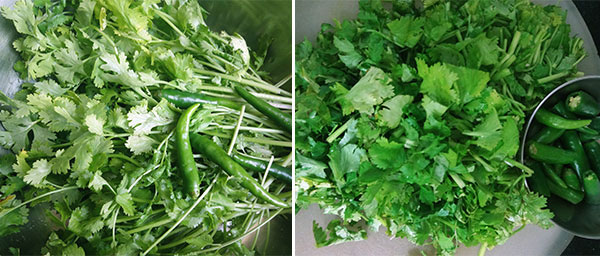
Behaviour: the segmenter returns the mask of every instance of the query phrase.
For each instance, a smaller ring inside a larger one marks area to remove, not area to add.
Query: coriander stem
[[[117,223],[120,223],[129,221],[139,219],[142,217],[138,216],[126,216],[117,219]],[[151,210],[150,215],[152,215],[158,213],[164,212],[166,209],[167,208],[163,208],[158,210],[152,211]]]
[[[352,119],[350,119],[347,121],[340,127],[331,134],[326,140],[327,142],[331,144],[332,142],[344,132],[346,131],[349,125],[350,121],[354,120]]]
[[[199,254],[207,253],[208,252],[215,251],[230,245],[242,239],[246,236],[252,233],[263,226],[281,213],[284,209],[279,209],[279,210],[275,212],[275,214],[260,224],[255,227],[244,234],[236,238],[215,247],[207,249],[197,252]]]
[[[158,250],[168,249],[174,247],[175,247],[183,243],[184,243],[190,238],[196,237],[202,233],[205,232],[203,229],[196,229],[196,230],[189,234],[185,236],[184,237],[170,243],[162,246],[158,246]]]
[[[66,143],[51,145],[51,148],[56,148],[67,147],[73,145],[73,142],[66,142]]]
[[[165,13],[161,11],[157,8],[154,8],[155,13],[163,20],[178,34],[183,37],[186,37],[184,33],[181,31],[180,31],[178,27],[171,22],[171,20],[166,17]]]
[[[514,53],[519,42],[520,41],[521,33],[520,31],[516,31],[511,42],[508,52],[508,56],[509,55],[515,54]]]
[[[254,237],[252,245],[250,249],[254,251],[255,251],[256,246],[259,234],[260,236],[260,229],[258,229],[255,234]],[[258,219],[259,223],[264,216],[265,211],[261,211],[260,215]]]
[[[252,80],[246,79],[240,77],[236,77],[231,75],[219,73],[211,71],[199,69],[195,69],[196,72],[201,74],[213,76],[222,78],[228,80],[251,86],[258,88],[278,94],[288,95],[292,94],[288,92],[272,85],[264,83],[260,83]]]
[[[255,138],[249,137],[245,137],[244,140],[250,142],[269,145],[285,147],[292,148],[292,143],[288,141],[279,141],[267,139]],[[231,136],[229,135],[224,134],[215,132],[207,131],[200,131],[201,133],[222,138],[231,138]]]
[[[116,226],[117,218],[120,210],[121,209],[117,207],[115,212],[114,215],[112,225],[113,225],[112,232],[112,240],[113,244],[116,243]]]
[[[77,187],[75,186],[69,186],[71,187],[66,187],[56,190],[48,192],[33,198],[24,202],[23,202],[16,206],[5,210],[5,211],[0,212],[0,218],[1,218],[11,212],[25,205],[37,200],[53,194],[63,192],[68,190],[77,189]]]
[[[270,238],[271,222],[268,222],[267,225],[266,232],[267,232],[265,240],[265,243],[263,247],[263,255],[266,255],[266,251],[268,247],[269,240]],[[270,212],[267,211],[267,216],[270,217]],[[258,240],[258,233],[256,237]]]
[[[229,148],[227,154],[231,156],[231,154],[235,145],[242,121],[244,116],[245,110],[246,105],[243,105],[239,113],[239,117],[232,136]]]
[[[283,158],[283,163],[282,161],[281,165],[286,167],[288,166],[292,163],[293,157],[293,152],[294,151],[290,152],[287,156]]]
[[[107,157],[110,158],[117,158],[128,161],[129,162],[133,164],[138,167],[139,167],[143,166],[137,161],[125,155],[121,154],[108,154]]]
[[[186,211],[184,215],[180,217],[178,221],[159,238],[148,248],[142,254],[142,256],[146,255],[155,247],[184,220],[197,206],[211,190],[213,185],[215,184],[218,177],[219,177],[218,174],[215,178],[200,197],[196,200],[192,206]]]
[[[285,97],[276,95],[261,93],[252,92],[250,93],[259,98],[270,100],[283,102],[288,103],[292,103],[292,98],[290,97]],[[233,94],[234,93],[232,89],[227,87],[210,85],[202,85],[197,87],[199,89],[203,90],[207,90],[219,92],[229,93]],[[234,98],[236,97],[231,97]]]
[[[281,80],[276,84],[273,86],[277,87],[280,87],[284,85],[286,83],[292,78],[292,74],[291,74],[287,76]]]
[[[285,134],[285,132],[281,130],[276,129],[264,128],[245,126],[239,126],[239,130],[242,131],[251,131],[264,133],[268,133]],[[213,125],[219,128],[229,130],[237,128],[235,127],[237,126],[229,125],[221,125],[217,123],[211,123],[211,125]]]
[[[554,80],[559,79],[568,75],[570,73],[566,71],[563,72],[551,75],[539,79],[536,81],[540,84],[542,84],[550,82]]]
[[[524,171],[525,171],[525,173],[530,175],[533,174],[534,171],[530,168],[515,160],[510,158],[508,158],[504,160],[506,164],[507,164],[512,167],[516,167]]]
[[[291,97],[284,97],[275,95],[260,93],[251,93],[254,94],[256,97],[268,100],[277,101],[288,103],[293,103],[293,101]]]
[[[479,251],[478,252],[478,256],[484,256],[487,248],[487,242],[484,242],[480,247]]]
[[[173,221],[172,219],[171,219],[167,216],[168,217],[161,220],[136,228],[125,232],[125,234],[129,234],[128,235],[136,233],[142,231],[150,229],[167,224]]]

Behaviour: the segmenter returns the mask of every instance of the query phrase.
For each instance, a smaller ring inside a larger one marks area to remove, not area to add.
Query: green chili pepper
[[[569,111],[578,115],[584,116],[591,117],[597,116],[600,112],[600,106],[594,97],[587,93],[583,91],[577,91],[570,94],[569,95],[566,100],[566,106]]]
[[[539,122],[549,127],[560,129],[575,129],[583,127],[589,125],[591,122],[591,120],[576,120],[566,119],[551,112],[544,109],[539,109],[535,115],[535,119]]]
[[[195,198],[200,195],[200,180],[197,167],[193,155],[189,134],[189,126],[190,120],[195,111],[199,108],[200,104],[194,104],[183,112],[178,121],[175,131],[175,139],[177,158],[178,157],[177,166],[182,175],[184,188],[186,193]]]
[[[570,130],[564,133],[561,138],[562,146],[563,144],[564,149],[576,153],[576,157],[573,159],[572,166],[577,174],[578,174],[580,178],[582,174],[590,168],[586,153],[576,131]]]
[[[238,154],[233,154],[232,158],[243,167],[249,170],[257,172],[264,172],[268,166],[268,162],[248,157]],[[269,170],[269,174],[272,175],[280,180],[284,181],[286,184],[291,185],[292,183],[292,172],[291,168],[287,168],[274,163],[273,163]]]
[[[579,179],[579,178],[573,169],[569,168],[565,168],[563,171],[562,176],[563,181],[565,182],[568,187],[575,190],[579,190],[581,189],[581,185]]]
[[[568,188],[568,186],[564,180],[562,180],[558,173],[554,169],[550,164],[542,163],[544,174],[545,172],[545,177],[546,177],[555,184],[559,186],[564,188]]]
[[[241,185],[245,188],[249,190],[252,194],[268,203],[272,204],[279,207],[287,208],[291,207],[288,204],[279,198],[271,194],[259,183],[251,176],[247,173],[245,169],[233,160],[224,150],[211,140],[204,136],[191,133],[190,137],[193,149],[211,161],[218,165],[229,174],[238,178],[241,180]]]
[[[565,130],[548,127],[544,127],[541,131],[534,135],[533,140],[544,144],[549,144],[553,142],[557,139],[563,134]]]
[[[241,104],[234,101],[229,100],[221,98],[209,96],[201,94],[196,93],[184,92],[179,90],[169,89],[165,89],[160,92],[160,97],[165,99],[173,104],[177,107],[182,108],[187,108],[197,103],[211,105],[217,105],[227,107],[233,109],[241,109]]]
[[[598,131],[588,127],[582,127],[575,129],[581,134],[586,134],[592,136],[596,136],[600,135],[600,133]]]
[[[573,204],[577,204],[582,201],[584,197],[584,193],[583,192],[574,190],[567,188],[562,187],[557,185],[553,182],[552,181],[548,181],[548,186],[551,192],[556,195],[568,201]]]
[[[551,110],[555,113],[564,118],[569,119],[577,119],[577,116],[573,113],[570,112],[567,108],[564,102],[565,101],[560,101],[555,104],[554,105]]]
[[[581,133],[579,134],[581,142],[586,142],[600,140],[600,135],[594,135],[586,133]]]
[[[596,174],[592,171],[589,170],[584,174],[583,179],[583,184],[585,195],[585,199],[587,203],[595,205],[600,204],[600,182]]]
[[[266,116],[273,120],[279,127],[291,133],[292,131],[292,117],[288,114],[282,112],[268,103],[263,100],[256,97],[243,88],[239,86],[235,86],[235,91],[251,105]]]
[[[598,174],[600,173],[600,144],[596,141],[589,141],[584,144],[584,148],[588,157],[589,162],[592,169],[594,171]]]
[[[572,163],[577,156],[575,152],[565,150],[555,147],[539,143],[534,141],[529,144],[527,148],[530,157],[536,160],[547,163],[559,164],[563,164]]]
[[[545,176],[542,165],[538,162],[532,161],[534,162],[528,163],[528,164],[534,172],[531,177],[527,178],[527,183],[532,191],[534,191],[540,194],[541,195],[548,197],[550,196],[550,191],[548,187],[547,182],[548,182]]]
[[[600,116],[598,116],[593,118],[592,117],[592,121],[591,123],[588,127],[600,133]]]

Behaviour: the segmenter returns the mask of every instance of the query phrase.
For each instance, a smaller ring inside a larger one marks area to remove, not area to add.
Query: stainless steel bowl
[[[592,239],[600,239],[600,205],[590,205],[583,202],[577,205],[574,205],[556,196],[552,195],[548,200],[548,207],[555,215],[553,222],[565,230],[577,236]],[[522,139],[520,157],[522,164],[525,159],[525,147],[527,140],[541,128],[541,125],[535,121],[535,115],[539,109],[551,107],[560,100],[564,100],[568,94],[574,91],[582,90],[588,93],[600,101],[600,76],[586,76],[565,83],[555,89],[545,97],[535,109],[528,122]]]
[[[215,31],[225,30],[229,33],[238,33],[243,36],[251,49],[257,49],[261,40],[273,40],[265,61],[264,69],[269,72],[273,81],[278,81],[290,75],[292,71],[292,0],[201,0],[200,3],[209,13],[207,20],[208,25]],[[31,208],[29,222],[21,228],[21,232],[0,239],[0,255],[10,255],[9,247],[21,248],[21,255],[39,255],[41,248],[45,243],[52,228],[47,220],[45,213],[48,204],[41,204]],[[12,47],[12,42],[18,36],[11,22],[6,20],[0,14],[0,89],[9,96],[14,95],[19,89],[22,82],[12,67],[19,57]],[[257,246],[259,252],[268,255],[292,255],[292,214],[275,217],[269,226],[269,233],[266,226],[260,230]],[[0,0],[0,6],[12,6],[16,0]],[[283,88],[291,91],[291,79]],[[0,148],[0,155],[9,152]],[[250,242],[254,239],[246,239]]]

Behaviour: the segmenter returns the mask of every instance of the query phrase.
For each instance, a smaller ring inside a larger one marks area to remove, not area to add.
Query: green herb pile
[[[173,1],[89,0],[78,1],[20,0],[11,7],[2,7],[1,14],[12,22],[21,36],[12,44],[22,57],[13,67],[27,81],[12,99],[1,94],[0,122],[6,130],[0,132],[0,144],[13,152],[2,156],[0,172],[0,237],[16,232],[27,222],[29,208],[44,201],[50,207],[45,211],[55,230],[40,253],[54,255],[79,255],[83,253],[101,255],[164,254],[253,254],[257,240],[244,246],[241,240],[287,210],[270,204],[258,198],[242,185],[246,178],[229,175],[202,154],[194,154],[200,178],[200,197],[194,198],[184,192],[184,181],[176,166],[174,128],[182,110],[159,96],[162,89],[199,93],[230,102],[227,106],[206,103],[191,116],[190,133],[202,133],[227,151],[285,165],[291,162],[291,135],[248,104],[232,90],[236,86],[240,86],[289,114],[292,102],[291,94],[280,88],[288,79],[273,85],[265,72],[259,70],[266,59],[267,47],[256,52],[250,51],[241,35],[212,32],[204,21],[205,13],[197,1],[177,0]],[[270,193],[289,200],[291,193],[285,183],[259,172],[250,172]]]
[[[306,40],[296,47],[296,166],[297,210],[316,202],[326,214],[335,214],[342,218],[331,222],[325,229],[314,223],[313,232],[318,247],[367,238],[361,221],[376,231],[383,225],[391,237],[404,237],[417,244],[431,244],[442,254],[452,254],[460,243],[469,246],[482,244],[482,251],[502,243],[530,222],[548,228],[552,214],[545,208],[547,199],[526,189],[524,181],[533,172],[515,160],[525,117],[549,91],[572,77],[579,76],[576,66],[585,56],[581,39],[569,37],[570,27],[565,22],[566,12],[555,6],[544,7],[522,0],[417,1],[393,1],[391,8],[383,7],[382,2],[363,0],[356,20],[335,21],[334,25],[323,24],[314,44]]]

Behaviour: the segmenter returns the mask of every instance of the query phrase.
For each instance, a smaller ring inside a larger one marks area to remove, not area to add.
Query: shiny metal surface
[[[290,75],[292,71],[292,0],[200,0],[201,5],[209,12],[207,22],[213,31],[219,31],[223,30],[229,33],[238,33],[245,37],[250,49],[257,49],[261,40],[272,40],[265,62],[264,70],[270,73],[272,82],[276,82]],[[49,205],[41,204],[31,209],[29,222],[21,228],[21,232],[7,237],[0,238],[0,255],[10,254],[8,247],[19,247],[23,255],[39,255],[41,247],[45,244],[52,228],[46,218],[45,211]],[[12,68],[18,57],[11,44],[17,35],[12,23],[0,16],[0,90],[12,97],[19,89],[22,82]],[[258,251],[267,255],[290,255],[292,250],[292,214],[276,217],[270,224],[270,232],[267,232],[267,226],[261,229],[257,245]],[[12,6],[16,0],[0,0],[0,6]],[[291,80],[284,87],[291,91]],[[8,152],[0,148],[0,154]],[[251,242],[253,239],[245,239]],[[263,245],[267,245],[266,250]]]
[[[554,223],[573,234],[581,237],[593,239],[600,239],[600,205],[589,205],[584,202],[576,205],[567,202],[553,195],[548,201],[549,208],[555,213]],[[535,122],[535,115],[540,108],[549,108],[560,100],[564,100],[568,94],[574,91],[582,90],[590,94],[600,101],[600,76],[587,76],[581,78],[575,79],[565,83],[555,89],[545,97],[535,109],[528,122],[522,140],[521,149],[524,149],[528,138],[535,134],[536,130],[539,130],[541,125]],[[520,150],[520,161],[524,163],[525,154],[524,150]]]

